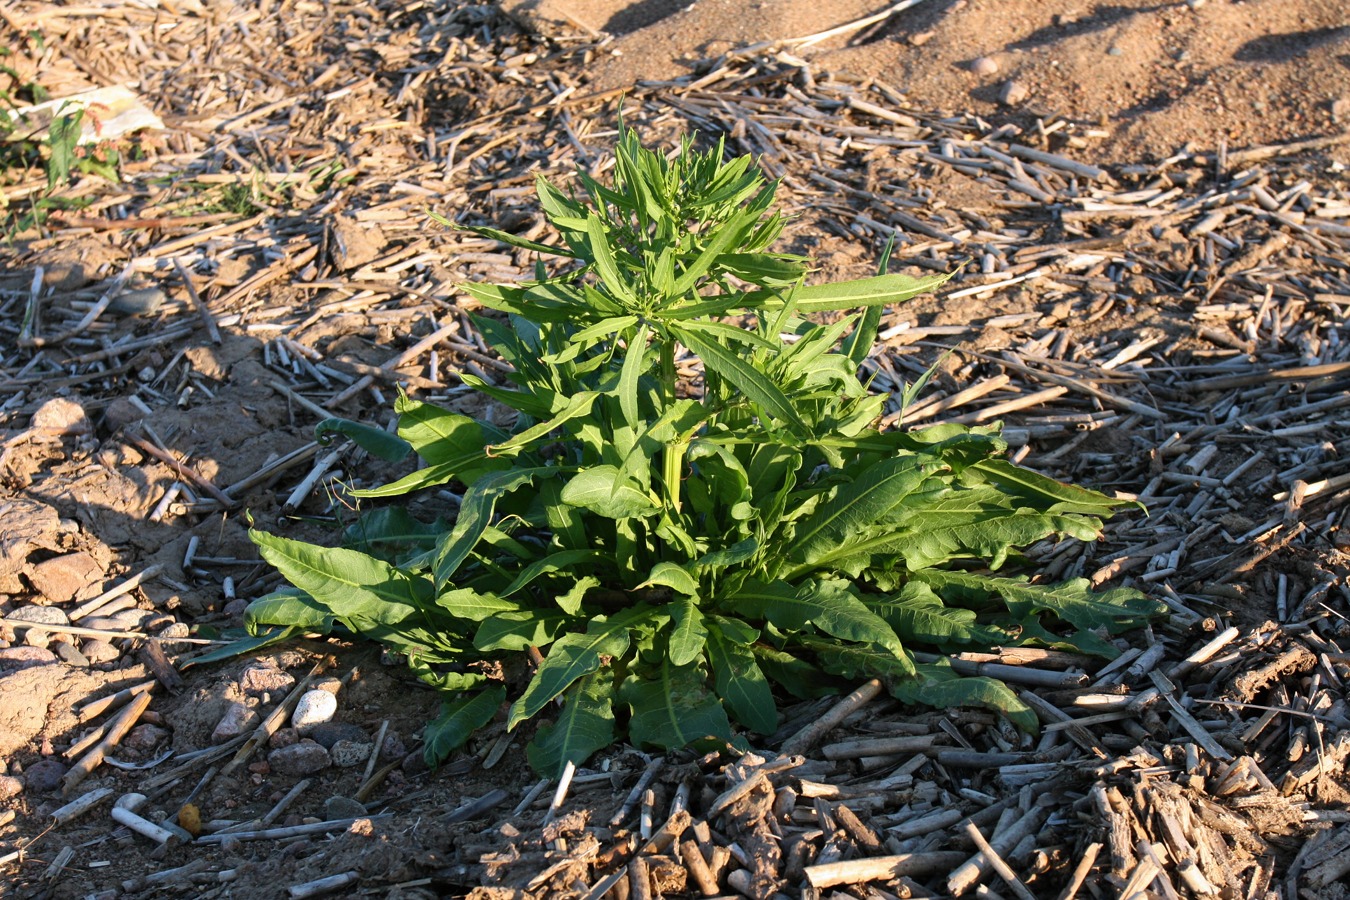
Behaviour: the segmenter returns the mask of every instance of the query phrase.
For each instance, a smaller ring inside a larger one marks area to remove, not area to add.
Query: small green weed
[[[508,387],[463,374],[463,381],[517,413],[509,429],[400,396],[398,436],[354,422],[332,419],[318,426],[321,437],[343,434],[390,460],[415,451],[426,465],[393,483],[357,494],[374,500],[453,483],[464,486],[461,503],[428,525],[395,504],[367,511],[347,533],[347,547],[329,549],[254,531],[261,554],[295,586],[254,601],[247,611],[251,647],[307,631],[366,635],[403,654],[421,679],[447,694],[442,716],[427,728],[426,756],[435,763],[463,744],[509,701],[508,728],[545,716],[527,751],[534,768],[550,775],[621,738],[654,748],[737,744],[736,724],[765,735],[778,727],[774,688],[813,697],[860,678],[880,677],[895,697],[940,706],[987,706],[1031,732],[1036,718],[1003,683],[957,676],[947,664],[916,664],[910,647],[949,652],[1022,644],[1054,645],[1112,657],[1117,650],[1105,639],[1161,613],[1162,607],[1130,589],[1094,593],[1085,579],[1042,585],[1017,572],[1021,550],[1045,538],[1092,540],[1124,502],[1012,465],[996,427],[941,426],[883,433],[876,426],[886,398],[868,393],[857,372],[874,344],[883,306],[934,289],[945,279],[888,276],[806,287],[807,260],[770,250],[784,223],[772,207],[775,191],[744,157],[725,162],[722,145],[700,153],[687,142],[672,160],[642,148],[631,131],[622,132],[611,185],[581,175],[583,193],[572,197],[540,178],[538,196],[563,244],[543,245],[488,227],[471,231],[563,262],[523,285],[465,284],[462,290],[505,317],[477,318],[478,329],[516,369]],[[523,683],[496,682],[472,663],[531,652],[543,659]],[[680,345],[701,361],[702,380],[681,383]],[[851,309],[863,311],[820,325],[811,314]]]

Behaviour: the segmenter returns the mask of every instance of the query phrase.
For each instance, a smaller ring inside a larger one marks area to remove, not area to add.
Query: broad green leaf
[[[521,608],[520,604],[503,598],[493,593],[482,593],[470,588],[458,588],[441,592],[436,599],[437,605],[443,608],[456,617],[472,621],[481,621],[500,613],[517,611]]]
[[[700,658],[709,634],[695,596],[690,595],[679,598],[669,605],[673,626],[668,635],[668,652],[671,663],[677,666],[684,666],[694,662]]]
[[[443,703],[440,716],[426,727],[423,733],[424,747],[423,756],[428,765],[434,768],[469,741],[473,734],[491,721],[506,697],[506,688],[499,685],[487,688],[476,694]]]
[[[244,611],[243,624],[250,635],[261,636],[261,628],[268,626],[282,626],[325,633],[331,630],[335,618],[331,611],[302,591],[292,588],[284,588],[272,592],[251,602]]]
[[[555,641],[523,694],[512,705],[508,721],[508,730],[514,729],[520,722],[532,717],[579,678],[597,671],[602,663],[602,657],[621,657],[629,647],[629,632],[652,613],[647,607],[633,607],[608,617],[597,617],[590,622],[586,632],[566,634]]]
[[[575,581],[569,589],[554,598],[557,605],[568,616],[582,616],[582,605],[587,592],[602,585],[600,579],[592,576],[583,576]]]
[[[436,538],[447,526],[441,521],[427,524],[418,520],[403,506],[383,506],[374,508],[363,514],[345,530],[343,537],[344,544],[349,548],[387,559],[401,552],[410,551],[424,551],[433,546]]]
[[[919,642],[944,649],[952,649],[974,643],[989,644],[998,638],[996,631],[977,625],[975,611],[958,607],[947,607],[929,585],[920,581],[911,581],[894,597],[865,596],[862,601],[890,624],[902,640]]]
[[[620,690],[620,697],[630,705],[629,736],[635,745],[674,750],[708,738],[729,742],[732,738],[730,724],[719,699],[708,690],[704,673],[695,665],[677,666],[664,656],[654,667],[654,671],[635,673],[626,680]]]
[[[970,467],[1006,488],[1026,497],[1050,503],[1046,511],[1054,513],[1076,513],[1107,517],[1115,510],[1126,506],[1143,507],[1136,501],[1112,498],[1095,491],[1061,482],[1001,459],[986,459]]]
[[[803,637],[799,640],[801,646],[812,651],[819,666],[831,674],[852,680],[878,677],[888,679],[901,679],[913,676],[915,665],[908,656],[903,661],[885,648],[875,644],[843,643]]]
[[[500,441],[507,436],[489,424],[485,435],[485,424],[467,416],[409,398],[401,393],[396,402],[396,410],[399,414],[398,433],[428,465],[456,463],[466,466],[484,458],[484,447],[489,440]]]
[[[412,448],[407,441],[378,427],[341,418],[328,418],[315,425],[315,439],[324,446],[331,443],[333,434],[339,434],[349,438],[372,455],[388,461],[399,461],[408,455]]]
[[[359,617],[388,625],[397,624],[425,609],[431,602],[433,591],[428,579],[406,574],[383,561],[357,551],[336,548],[327,549],[250,529],[249,538],[259,547],[260,555],[294,585],[339,617]]]
[[[571,478],[563,488],[561,498],[564,503],[586,509],[604,518],[617,519],[639,516],[657,509],[657,505],[647,493],[640,489],[634,481],[623,476],[617,467],[610,465],[601,465],[586,469]]]
[[[638,588],[644,588],[658,585],[668,587],[678,594],[689,597],[698,598],[698,582],[684,567],[670,562],[659,562],[652,568],[647,578]]]
[[[927,583],[940,594],[954,588],[968,595],[1001,596],[1014,618],[1024,618],[1041,611],[1052,611],[1058,618],[1086,631],[1104,627],[1111,634],[1119,633],[1167,611],[1165,605],[1129,588],[1118,588],[1094,593],[1089,580],[1080,578],[1048,585],[1031,584],[1024,578],[1002,577],[977,573],[936,570],[919,570],[912,576]]]
[[[433,557],[433,568],[437,590],[444,588],[460,565],[478,543],[489,524],[498,500],[524,485],[532,483],[537,476],[556,473],[555,469],[537,467],[508,470],[487,475],[472,485],[463,496],[454,528],[444,536],[435,549]]]
[[[915,512],[911,533],[896,543],[895,551],[904,556],[906,565],[911,569],[926,568],[960,557],[985,560],[989,568],[996,570],[1002,567],[1009,553],[1051,536],[1065,536],[1091,542],[1100,536],[1100,521],[1089,517],[1041,514],[1032,509],[1020,508],[1014,512],[986,510],[983,517],[973,517],[972,521],[940,527],[935,523],[926,523],[923,511]]]
[[[698,571],[714,571],[742,563],[752,558],[759,549],[759,542],[752,536],[723,549],[707,553],[695,561],[694,566]]]
[[[560,613],[531,610],[520,610],[495,614],[483,620],[473,638],[473,645],[476,650],[486,652],[502,650],[523,651],[531,647],[541,648],[553,643],[557,636],[569,624],[570,618]]]
[[[756,661],[754,653],[746,643],[729,638],[723,626],[709,629],[706,648],[708,660],[713,670],[715,690],[736,720],[749,729],[760,734],[772,734],[777,727],[777,711],[771,687]]]
[[[921,664],[916,667],[916,678],[889,683],[890,694],[905,702],[924,704],[941,710],[960,706],[980,707],[1002,714],[1017,727],[1028,734],[1036,734],[1039,728],[1039,722],[1034,712],[1003,682],[982,676],[960,677],[947,664]]]
[[[706,368],[715,373],[759,405],[772,416],[805,432],[806,427],[786,396],[778,386],[734,352],[721,345],[718,341],[693,330],[672,324],[669,329],[686,346],[701,358]]]
[[[846,682],[828,674],[799,656],[761,644],[756,644],[751,648],[763,673],[770,679],[798,698],[809,699],[837,694]]]
[[[596,675],[589,675],[577,680],[566,693],[566,701],[558,717],[553,723],[542,725],[527,748],[527,757],[535,771],[550,777],[558,777],[568,761],[579,766],[595,752],[608,746],[615,738],[615,717],[612,709],[613,687],[609,679]]]
[[[432,668],[428,661],[418,656],[411,656],[408,661],[409,668],[419,680],[430,687],[448,694],[452,694],[483,687],[487,682],[487,676],[480,672],[437,671]]]
[[[863,643],[875,643],[885,647],[902,660],[909,659],[893,629],[880,617],[870,610],[839,581],[809,581],[798,587],[779,580],[768,584],[749,578],[740,589],[723,601],[722,608],[753,618],[764,618],[780,630],[791,631],[800,630],[809,624],[836,638]]]
[[[805,571],[816,561],[845,543],[862,535],[868,527],[884,519],[905,502],[909,495],[919,489],[929,476],[941,468],[931,457],[916,455],[903,455],[880,461],[868,467],[851,482],[840,486],[833,497],[819,506],[811,516],[798,524],[793,541],[784,549],[784,557],[798,564],[796,571]]]

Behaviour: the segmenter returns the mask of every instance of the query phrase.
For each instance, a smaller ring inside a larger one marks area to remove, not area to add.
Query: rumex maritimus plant
[[[641,147],[632,131],[622,131],[611,185],[581,174],[581,193],[571,197],[540,177],[539,200],[562,243],[548,246],[487,227],[471,231],[562,262],[520,285],[463,284],[463,291],[500,315],[475,319],[480,332],[515,369],[506,387],[463,374],[463,381],[516,413],[508,429],[400,395],[398,438],[350,421],[325,421],[320,434],[342,433],[387,458],[415,451],[425,466],[394,482],[356,495],[384,499],[451,483],[464,486],[458,510],[428,526],[397,505],[370,510],[350,529],[348,547],[328,549],[254,531],[259,551],[295,586],[252,603],[247,623],[268,640],[303,631],[343,630],[375,639],[403,654],[421,679],[448,693],[442,716],[427,730],[426,755],[441,760],[509,704],[507,728],[546,715],[527,751],[534,767],[550,775],[621,738],[657,748],[738,741],[733,722],[762,735],[777,728],[774,687],[809,697],[861,677],[881,677],[896,697],[941,706],[972,704],[993,708],[1030,731],[1034,715],[1000,681],[958,677],[946,664],[916,664],[911,646],[946,652],[1039,641],[1109,655],[1116,651],[1105,639],[1160,612],[1156,604],[1130,589],[1094,593],[1085,579],[1041,585],[1013,572],[1021,550],[1047,537],[1092,540],[1123,502],[1008,463],[996,426],[882,431],[876,426],[886,397],[870,393],[857,375],[874,342],[883,307],[937,287],[944,279],[887,276],[805,287],[806,259],[769,250],[784,224],[772,207],[774,191],[746,157],[725,161],[722,145],[701,153],[687,142],[671,160]],[[530,653],[537,667],[517,684],[493,678],[476,662]],[[862,310],[821,323],[813,314]]]

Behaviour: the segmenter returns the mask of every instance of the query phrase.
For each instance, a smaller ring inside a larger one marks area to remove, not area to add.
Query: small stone
[[[68,665],[83,668],[90,667],[90,661],[72,644],[62,641],[53,643],[53,648],[60,659]]]
[[[35,762],[26,769],[25,774],[26,790],[30,793],[44,794],[59,789],[62,785],[63,779],[69,768],[54,758],[43,758]]]
[[[145,723],[136,726],[123,739],[122,744],[131,749],[144,752],[152,750],[169,736],[168,730],[155,724]]]
[[[147,315],[156,311],[165,299],[164,291],[157,287],[147,287],[124,291],[111,301],[108,307],[109,311],[116,315],[123,316]]]
[[[240,620],[249,606],[249,601],[243,598],[236,598],[227,602],[224,606],[222,612],[233,620]]]
[[[58,660],[54,653],[47,649],[27,646],[0,648],[0,669],[11,671],[42,665],[55,664]]]
[[[935,36],[935,32],[930,30],[911,34],[908,39],[909,43],[915,47],[920,47],[929,42]]]
[[[364,805],[355,800],[341,796],[333,796],[324,802],[324,817],[326,821],[334,821],[343,819],[364,817],[368,814]]]
[[[1331,113],[1334,120],[1338,123],[1344,123],[1350,121],[1350,95],[1346,95],[1334,100],[1331,105]]]
[[[186,638],[191,637],[191,629],[187,624],[176,621],[158,631],[158,636],[165,639]],[[190,644],[181,643],[174,641],[166,643],[163,648],[168,653],[181,652],[190,648]]]
[[[1030,93],[1027,87],[1019,82],[1011,80],[1004,83],[999,93],[999,102],[1008,106],[1015,106],[1020,104],[1028,98]]]
[[[386,760],[393,760],[402,759],[408,752],[405,744],[398,732],[391,730],[386,733],[379,755]]]
[[[82,619],[79,622],[80,627],[101,631],[118,631],[122,630],[120,623],[111,618],[102,616],[94,616]]]
[[[326,676],[316,680],[313,684],[313,689],[329,692],[335,696],[341,692],[343,685],[341,679],[333,676]]]
[[[101,639],[91,639],[84,642],[81,649],[83,654],[93,666],[114,661],[119,658],[120,653],[113,645]]]
[[[312,726],[330,721],[336,712],[337,706],[336,696],[326,690],[307,690],[300,698],[291,716],[291,725],[302,733]]]
[[[1201,8],[1206,4],[1207,0],[1186,0],[1186,5],[1193,10],[1197,10]]]
[[[329,753],[335,766],[346,768],[351,768],[365,763],[369,757],[373,748],[373,742],[358,742],[346,740],[340,740],[333,745]]]
[[[10,613],[5,617],[11,620],[54,625],[69,625],[69,618],[64,611],[56,607],[48,606],[29,605],[20,608]]]
[[[267,760],[273,772],[283,775],[294,776],[308,776],[328,768],[332,761],[327,749],[312,741],[302,740],[294,745],[271,751],[268,755]]]
[[[36,430],[55,435],[84,435],[92,432],[92,425],[83,407],[73,400],[58,397],[44,402],[34,413],[30,422],[30,427]]]
[[[227,708],[225,713],[214,729],[212,735],[212,743],[217,745],[222,744],[256,727],[258,716],[254,710],[242,703],[233,702]]]
[[[277,699],[285,695],[295,683],[294,677],[274,665],[264,663],[250,665],[243,670],[238,679],[239,686],[248,696],[260,697],[267,694]]]
[[[132,631],[139,631],[148,618],[155,615],[154,611],[134,608],[118,611],[110,617],[117,630]]]
[[[123,397],[113,400],[104,411],[103,425],[109,432],[116,432],[141,421],[147,414],[131,401]]]
[[[364,730],[358,726],[348,723],[342,723],[330,721],[313,726],[306,733],[307,737],[322,745],[331,751],[338,741],[369,742],[370,738]]]
[[[1124,51],[1119,47],[1114,45],[1107,49],[1107,55],[1114,57],[1119,57],[1124,55]]]
[[[18,795],[24,788],[24,782],[17,777],[7,776],[0,776],[0,800],[7,800]]]
[[[291,746],[299,742],[300,738],[299,732],[296,729],[288,727],[279,728],[269,739],[269,746],[273,749],[278,749]]]
[[[978,76],[985,77],[995,74],[999,71],[999,63],[992,57],[983,56],[977,58],[970,63],[970,71]]]

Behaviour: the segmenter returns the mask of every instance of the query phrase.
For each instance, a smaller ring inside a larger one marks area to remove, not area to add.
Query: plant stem
[[[683,441],[666,443],[663,453],[662,481],[664,486],[666,506],[678,514],[682,506],[680,476],[684,445]],[[662,414],[675,399],[676,381],[675,358],[675,342],[668,337],[661,344],[660,353],[661,377],[660,375]]]

